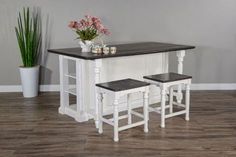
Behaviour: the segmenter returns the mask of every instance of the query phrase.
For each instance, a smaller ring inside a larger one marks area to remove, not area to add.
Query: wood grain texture
[[[59,93],[41,93],[39,97],[30,99],[26,99],[22,98],[21,93],[0,93],[0,156],[3,157],[45,157],[56,157],[69,156],[67,157],[105,156],[109,157],[116,156],[133,156],[137,157],[146,156],[171,157],[236,157],[236,91],[219,91],[201,92],[191,92],[191,98],[190,121],[186,122],[183,116],[171,118],[166,120],[166,128],[162,130],[159,126],[161,117],[154,113],[150,113],[149,134],[144,134],[142,126],[130,129],[126,131],[120,132],[120,143],[114,143],[112,139],[113,134],[112,127],[104,124],[104,134],[100,136],[95,128],[93,121],[82,123],[76,123],[73,119],[63,115],[58,114],[59,100]]]

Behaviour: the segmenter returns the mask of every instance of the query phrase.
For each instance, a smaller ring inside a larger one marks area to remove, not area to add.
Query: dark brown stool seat
[[[190,79],[193,77],[191,76],[185,75],[171,72],[170,73],[166,73],[153,75],[145,76],[142,78],[149,79],[154,81],[163,82],[161,83],[170,82],[177,81],[186,79]]]
[[[128,79],[117,80],[115,81],[108,82],[96,84],[96,86],[110,90],[115,92],[120,91],[121,91],[137,88],[146,86],[150,85],[149,83],[141,81],[128,78]]]

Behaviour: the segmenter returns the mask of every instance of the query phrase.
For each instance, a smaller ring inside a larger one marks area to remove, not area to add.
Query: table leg
[[[61,114],[65,114],[65,107],[68,106],[69,106],[69,94],[65,92],[68,87],[69,81],[68,82],[68,77],[67,77],[64,75],[68,73],[68,60],[66,59],[61,55],[59,55],[59,63],[60,79],[60,106],[58,110],[59,113]]]
[[[177,52],[178,62],[178,72],[179,74],[183,74],[183,61],[185,54],[185,50],[182,50]],[[177,97],[177,102],[180,103],[181,103],[181,102],[183,98],[182,90],[182,86],[180,85],[178,86]]]
[[[98,111],[99,113],[98,105],[99,101],[98,103],[98,96],[99,96],[97,92],[96,91],[96,84],[100,82],[100,75],[102,63],[102,60],[100,59],[98,59],[94,61],[94,89],[93,93],[94,91],[94,97],[95,95],[94,99],[95,103],[94,110],[95,108],[95,113],[94,117],[96,128],[98,128],[99,124],[99,115]]]
[[[132,108],[130,102],[130,94],[127,94],[127,104],[128,118],[128,123],[129,125],[132,124],[132,113],[131,115]]]
[[[143,101],[144,108],[143,106],[144,118],[144,132],[147,133],[148,131],[148,126],[149,114],[148,109],[149,105],[148,107],[149,104],[148,99],[149,98],[148,91],[150,89],[146,88],[146,90],[143,94],[143,99],[144,103]]]
[[[165,106],[166,100],[166,87],[164,86],[162,87],[161,88],[161,128],[165,128],[165,108],[166,104]]]
[[[84,100],[85,96],[84,95],[85,84],[84,86],[85,81],[84,74],[85,76],[84,69],[85,64],[84,60],[76,59],[76,100],[77,110],[77,114],[75,118],[77,122],[83,122],[88,120],[88,116],[86,112]]]
[[[188,121],[189,121],[189,115],[190,101],[190,84],[187,84],[186,87],[186,95],[185,99],[186,111],[185,120]]]
[[[119,130],[119,126],[118,122],[119,124],[118,116],[119,118],[118,104],[118,100],[119,99],[115,98],[113,106],[114,110],[113,108],[114,111],[113,112],[114,126],[114,141],[117,142],[119,141],[119,134],[118,136],[119,133],[118,128]]]

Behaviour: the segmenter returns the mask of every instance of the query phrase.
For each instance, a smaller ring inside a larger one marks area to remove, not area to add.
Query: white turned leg
[[[148,92],[144,92],[143,94],[143,98],[144,102],[143,101],[144,108],[143,106],[144,118],[144,132],[147,133],[148,131],[148,121],[149,117],[148,106],[149,105],[148,102]]]
[[[114,121],[114,141],[117,142],[119,141],[118,132],[118,113],[119,115],[118,111],[119,113],[118,108],[118,101],[116,98],[114,101],[114,105],[113,103],[114,107],[113,117]]]
[[[185,54],[185,50],[182,50],[177,52],[178,62],[178,72],[179,74],[183,74],[183,62]],[[182,93],[182,89],[181,85],[178,85],[177,100],[178,103],[181,103],[183,97]]]
[[[68,74],[68,60],[66,59],[61,55],[59,55],[59,62],[60,78],[60,105],[59,110],[58,110],[60,114],[64,114],[65,112],[65,107],[68,106],[69,106],[69,93],[65,92],[67,89],[69,84],[68,77],[65,76],[65,74]]]
[[[132,117],[131,110],[132,110],[130,102],[130,94],[127,94],[127,104],[128,118],[128,124],[131,124],[132,122]]]
[[[95,121],[95,125],[97,129],[99,124],[98,120],[99,118],[98,111],[98,95],[96,91],[96,86],[95,84],[100,83],[100,69],[102,65],[102,60],[98,59],[94,61],[94,92],[95,94],[94,93],[95,97],[95,115],[94,117]]]
[[[81,94],[82,94],[82,67],[78,59],[76,61],[76,97],[77,113],[78,115],[82,114],[83,108],[82,109],[83,102],[83,98]]]
[[[185,120],[188,121],[189,121],[189,115],[190,101],[190,86],[188,83],[186,86],[186,94],[185,98],[186,110]]]
[[[165,128],[165,104],[166,98],[165,100],[166,96],[166,91],[165,87],[161,87],[161,128]]]
[[[103,117],[103,95],[101,92],[99,95],[99,133],[102,134],[103,132],[103,123],[102,119]]]
[[[169,100],[169,104],[170,108],[169,106],[169,112],[172,113],[173,113],[173,87],[170,87],[170,91]]]

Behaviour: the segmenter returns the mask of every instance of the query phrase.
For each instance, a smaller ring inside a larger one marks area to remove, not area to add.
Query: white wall
[[[73,47],[78,46],[75,35],[67,26],[68,22],[71,20],[80,18],[87,13],[101,17],[105,24],[110,28],[112,35],[105,39],[110,42],[122,42],[151,41],[170,42],[174,43],[195,45],[197,48],[189,53],[185,59],[184,73],[192,75],[194,78],[193,83],[236,83],[236,64],[235,60],[236,56],[236,1],[234,0],[172,0],[77,0],[0,0],[0,59],[0,85],[19,85],[20,83],[18,68],[21,64],[20,55],[15,35],[14,28],[18,11],[24,6],[36,6],[41,8],[43,21],[44,49],[50,48]],[[43,64],[44,68],[42,72],[42,84],[59,84],[58,59],[56,55],[45,53],[47,59]],[[170,60],[170,70],[174,71],[176,68],[176,60],[175,56],[171,55]]]

